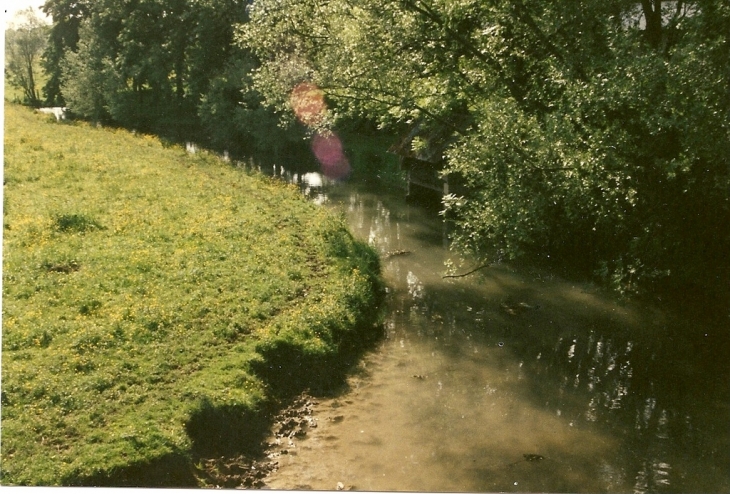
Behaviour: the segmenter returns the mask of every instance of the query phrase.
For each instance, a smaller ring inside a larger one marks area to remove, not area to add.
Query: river
[[[345,211],[352,231],[383,254],[382,269],[389,288],[385,336],[348,378],[347,389],[337,396],[317,398],[305,437],[290,439],[286,454],[276,453],[279,469],[265,480],[271,489],[400,491],[657,492],[730,492],[730,402],[728,387],[726,326],[678,318],[642,305],[619,300],[588,283],[568,281],[535,268],[500,263],[461,278],[444,278],[449,259],[463,272],[474,266],[447,249],[442,220],[433,212],[406,203],[399,192],[373,191],[351,184],[330,184],[318,174],[295,175],[279,170],[319,204]]]

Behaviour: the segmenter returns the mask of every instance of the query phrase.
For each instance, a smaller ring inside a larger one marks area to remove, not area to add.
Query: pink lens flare
[[[324,175],[331,179],[337,179],[342,178],[349,174],[350,170],[349,162],[344,153],[342,143],[338,136],[332,132],[326,135],[317,134],[313,137],[312,144],[312,150],[321,165]]]

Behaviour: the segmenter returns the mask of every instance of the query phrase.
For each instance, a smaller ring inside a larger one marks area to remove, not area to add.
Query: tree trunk
[[[33,68],[33,57],[26,57],[26,65],[27,81],[25,89],[26,95],[28,97],[29,101],[32,106],[38,106],[39,100],[34,77]]]
[[[662,39],[662,0],[641,0],[642,7],[646,22],[645,34],[648,41],[652,47],[657,48],[661,45]]]

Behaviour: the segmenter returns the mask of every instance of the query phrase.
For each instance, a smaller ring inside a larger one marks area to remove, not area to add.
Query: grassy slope
[[[190,156],[180,148],[165,148],[157,139],[83,125],[58,124],[15,105],[6,105],[3,270],[2,402],[2,483],[54,485],[105,481],[130,466],[147,465],[168,457],[191,458],[197,442],[210,441],[210,430],[203,422],[256,411],[269,397],[271,384],[281,384],[331,360],[348,334],[372,325],[377,299],[377,259],[369,249],[353,241],[340,218],[301,199],[296,191],[264,177],[248,175],[203,152]],[[225,425],[218,424],[217,434],[226,437]]]

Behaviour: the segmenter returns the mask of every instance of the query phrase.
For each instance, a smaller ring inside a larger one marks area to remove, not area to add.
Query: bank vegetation
[[[350,356],[374,336],[381,294],[378,257],[369,247],[352,239],[341,217],[304,199],[298,190],[255,172],[242,170],[206,151],[191,154],[156,137],[77,123],[68,124],[15,105],[6,105],[3,240],[2,368],[2,485],[196,485],[196,461],[255,450],[265,431],[267,414],[283,399],[308,387],[323,389],[336,385]]]

